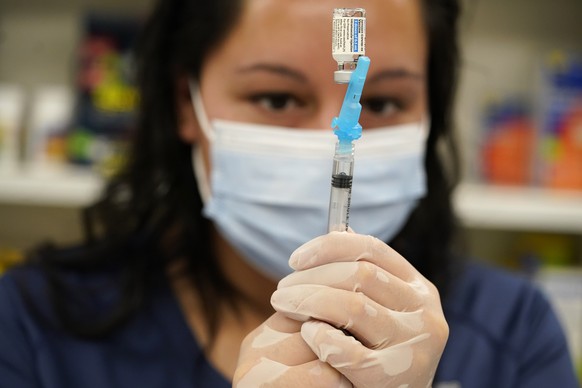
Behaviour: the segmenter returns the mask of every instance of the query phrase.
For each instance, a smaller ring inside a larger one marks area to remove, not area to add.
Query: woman
[[[576,386],[564,338],[547,302],[527,283],[478,267],[463,265],[450,250],[454,225],[450,202],[452,182],[436,144],[444,143],[449,160],[454,153],[450,139],[452,102],[457,70],[456,26],[459,6],[452,0],[367,0],[367,55],[373,60],[362,99],[361,125],[367,129],[355,148],[363,150],[355,159],[363,168],[355,171],[351,231],[324,234],[327,197],[320,195],[327,186],[331,157],[318,157],[325,144],[325,129],[338,111],[346,89],[332,82],[335,65],[329,51],[332,8],[359,6],[354,1],[264,0],[195,2],[183,0],[161,0],[147,24],[138,58],[141,105],[139,125],[128,166],[111,184],[102,201],[88,211],[88,241],[81,249],[44,250],[27,266],[11,272],[0,281],[0,380],[2,386],[129,387],[256,386],[430,386],[513,387]],[[389,144],[405,145],[406,152]],[[313,146],[315,156],[304,150]]]

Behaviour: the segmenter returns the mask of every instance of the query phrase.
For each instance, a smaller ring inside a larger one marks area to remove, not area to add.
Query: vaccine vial
[[[337,8],[333,10],[332,47],[332,55],[338,66],[337,71],[334,72],[334,81],[337,83],[349,83],[351,75],[356,66],[359,57],[365,55],[366,25],[366,13],[364,8]]]

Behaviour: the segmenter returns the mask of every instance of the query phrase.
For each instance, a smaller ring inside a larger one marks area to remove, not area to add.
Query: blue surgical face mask
[[[201,152],[197,146],[193,147],[193,159],[197,182],[204,203],[203,214],[214,222],[222,236],[235,248],[248,263],[274,280],[279,280],[292,271],[288,264],[289,255],[302,244],[326,232],[330,191],[332,160],[336,139],[331,130],[305,130],[217,120],[208,121],[197,88],[192,88],[195,112],[203,132],[210,142],[212,169],[210,179],[206,176]],[[361,138],[355,142],[355,163],[349,226],[357,233],[372,235],[386,241],[394,237],[406,221],[417,202],[426,192],[425,173],[423,163],[427,126],[424,122],[366,130]]]

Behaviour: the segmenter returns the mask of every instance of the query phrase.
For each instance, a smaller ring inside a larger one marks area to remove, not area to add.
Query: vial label
[[[335,55],[349,55],[355,58],[361,55],[365,55],[365,18],[361,17],[334,17],[333,22],[332,49],[332,53]]]

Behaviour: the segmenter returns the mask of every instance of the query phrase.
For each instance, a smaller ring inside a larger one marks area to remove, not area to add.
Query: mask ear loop
[[[210,201],[211,197],[210,181],[206,173],[206,167],[202,152],[198,141],[192,147],[191,161],[192,159],[193,169],[199,192],[203,205],[205,205]],[[190,91],[191,98],[193,109],[201,131],[208,141],[211,146],[216,138],[207,116],[203,105],[198,85],[193,79],[188,79],[188,84]]]
[[[426,139],[428,139],[430,133],[431,127],[431,119],[430,114],[426,113],[428,114],[423,115],[421,119],[421,121],[422,129],[426,132],[425,135]]]
[[[190,91],[191,99],[195,115],[198,121],[200,129],[210,143],[213,143],[215,139],[215,135],[209,120],[206,113],[202,100],[199,87],[196,81],[190,78],[189,77],[188,82]]]

